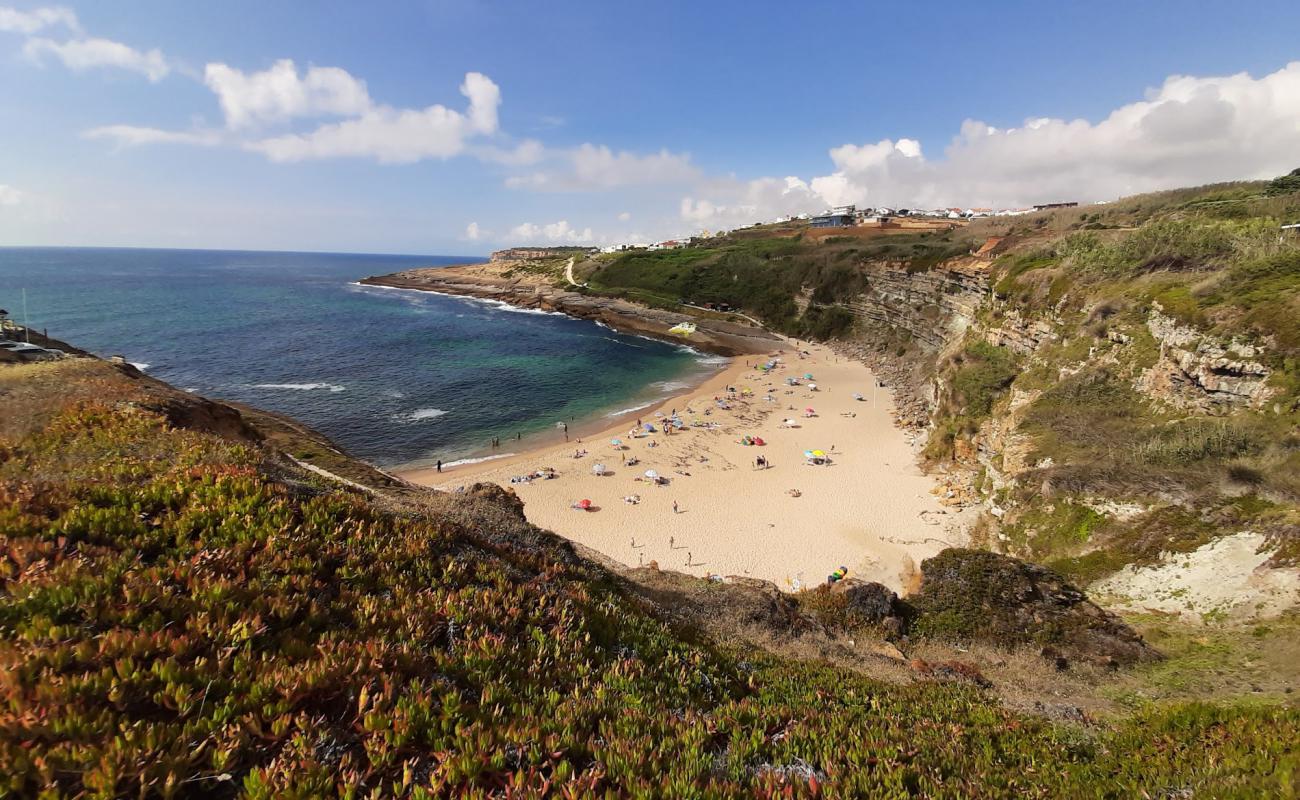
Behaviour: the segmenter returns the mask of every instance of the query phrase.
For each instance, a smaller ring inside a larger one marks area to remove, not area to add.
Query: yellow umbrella
[[[818,458],[822,458],[826,457],[826,453],[820,449],[812,451],[813,456]]]

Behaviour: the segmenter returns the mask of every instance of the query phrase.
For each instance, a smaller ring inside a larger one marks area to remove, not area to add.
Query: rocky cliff
[[[534,276],[513,274],[512,262],[507,260],[490,267],[479,266],[417,269],[363,279],[361,284],[418,290],[504,302],[517,307],[563,313],[577,318],[593,320],[620,331],[687,345],[705,352],[729,356],[770,352],[783,348],[783,339],[760,327],[657,309],[617,299],[561,289]],[[683,322],[695,325],[695,333],[675,334],[669,330]]]

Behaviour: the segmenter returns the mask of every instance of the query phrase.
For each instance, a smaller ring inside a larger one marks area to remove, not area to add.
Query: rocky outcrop
[[[516,247],[495,251],[490,254],[490,262],[516,261],[521,260],[567,257],[578,250],[571,248],[538,248]]]
[[[1010,309],[1005,311],[997,326],[984,332],[984,339],[993,345],[1005,347],[1019,355],[1030,355],[1043,345],[1059,338],[1054,326],[1050,320],[1024,317],[1017,309]]]
[[[985,262],[968,258],[926,271],[909,272],[903,264],[868,264],[868,287],[862,295],[843,305],[861,320],[907,331],[913,339],[928,349],[936,350],[958,337],[973,323],[977,309],[988,291]]]
[[[882,584],[849,578],[834,584],[831,588],[832,593],[843,594],[848,611],[857,618],[869,624],[879,626],[887,638],[897,638],[905,632],[907,624],[907,608],[895,592]]]
[[[784,346],[779,336],[761,328],[652,308],[614,298],[595,296],[556,288],[550,285],[502,275],[484,275],[481,270],[472,272],[452,267],[411,270],[363,279],[361,284],[427,291],[497,301],[521,308],[561,313],[578,318],[594,320],[620,331],[687,345],[702,351],[729,356],[771,352]],[[695,332],[685,337],[670,333],[670,329],[684,322],[694,323]]]
[[[951,548],[921,564],[922,583],[919,591],[907,599],[917,617],[911,629],[920,633],[959,640],[992,642],[1009,646],[1031,644],[1050,647],[1067,658],[1108,666],[1122,666],[1161,658],[1160,654],[1119,618],[1096,605],[1080,590],[1047,568],[986,551]]]
[[[1271,370],[1255,359],[1260,355],[1260,348],[1235,341],[1225,343],[1165,316],[1157,305],[1147,319],[1147,328],[1160,345],[1160,355],[1156,364],[1143,372],[1135,384],[1139,391],[1181,409],[1220,415],[1240,407],[1259,408],[1273,395],[1268,383]]]

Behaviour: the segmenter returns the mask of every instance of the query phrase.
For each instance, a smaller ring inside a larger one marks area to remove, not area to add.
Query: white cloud
[[[587,227],[580,231],[571,227],[566,219],[551,224],[541,225],[525,222],[511,229],[508,234],[512,242],[522,245],[531,244],[554,244],[558,243],[579,244],[594,242],[595,236],[591,228]]]
[[[470,222],[466,227],[463,239],[473,241],[477,241],[486,236],[488,232],[481,229],[477,222]]]
[[[111,125],[96,128],[85,131],[82,136],[88,139],[106,139],[112,141],[120,147],[130,147],[153,144],[183,144],[205,146],[212,146],[222,143],[222,135],[216,131],[171,131],[147,127],[141,127],[126,125]]]
[[[485,161],[511,166],[529,165],[539,162],[545,155],[545,148],[541,143],[535,140],[529,139],[521,142],[513,148],[507,149],[494,146],[482,146],[474,149],[474,155]]]
[[[563,154],[562,159],[568,162],[562,171],[544,171],[508,179],[507,187],[547,191],[602,190],[641,185],[690,183],[699,179],[701,173],[690,161],[689,155],[672,153],[665,149],[657,153],[641,155],[625,151],[615,152],[608,147],[588,143]]]
[[[244,147],[264,154],[273,161],[284,162],[340,157],[369,157],[383,163],[410,163],[427,158],[445,158],[462,153],[469,137],[495,132],[500,93],[495,83],[479,73],[468,73],[460,91],[471,101],[464,114],[437,104],[421,110],[395,109],[385,106],[372,107],[356,118],[324,125],[307,134],[290,134],[246,143]]]
[[[169,73],[170,68],[160,50],[141,51],[119,42],[98,38],[78,39],[60,43],[47,38],[31,38],[24,43],[23,53],[38,64],[48,55],[55,57],[71,70],[78,71],[101,67],[115,67],[142,74],[152,82],[160,81]]]
[[[624,222],[630,221],[631,217],[632,216],[630,212],[625,211],[620,213],[617,217],[619,221]]]
[[[61,25],[76,33],[80,28],[75,12],[70,9],[62,7],[44,7],[25,12],[8,7],[0,7],[0,32],[9,32],[30,35],[44,29]]]
[[[495,132],[498,127],[498,110],[501,100],[500,89],[489,77],[477,72],[469,72],[459,90],[470,102],[468,114],[473,130],[478,133],[487,134]]]
[[[217,96],[229,127],[235,129],[259,123],[284,121],[294,117],[323,116],[327,115],[348,116],[363,114],[372,107],[366,84],[341,68],[310,66],[301,78],[293,61],[283,58],[266,70],[247,74],[223,63],[208,63],[204,73],[204,82]]]
[[[764,178],[746,182],[724,179],[705,182],[680,202],[679,217],[687,223],[712,226],[741,224],[848,203],[922,207],[967,206],[1019,206],[1063,200],[1091,201],[1154,190],[1228,180],[1272,177],[1293,169],[1300,160],[1300,62],[1295,62],[1259,79],[1246,74],[1203,78],[1174,75],[1140,101],[1121,106],[1099,122],[1031,117],[1019,127],[1000,129],[978,120],[966,120],[939,160],[927,160],[918,141],[903,138],[859,145],[846,144],[828,151],[835,171],[808,180]]]
[[[23,193],[14,187],[0,183],[0,206],[16,206],[23,200]]]
[[[824,202],[808,183],[796,177],[790,176],[785,178],[761,178],[744,182],[733,179],[715,180],[703,188],[704,193],[711,194],[713,199],[686,197],[680,203],[680,218],[700,228],[733,227],[757,221],[766,221],[776,217],[808,211]]]

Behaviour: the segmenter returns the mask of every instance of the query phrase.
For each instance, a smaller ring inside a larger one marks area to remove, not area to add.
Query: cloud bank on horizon
[[[509,134],[501,125],[502,88],[485,73],[465,72],[458,101],[408,108],[389,105],[373,97],[366,81],[337,66],[298,65],[284,57],[259,70],[213,61],[198,72],[181,68],[157,48],[145,49],[87,34],[73,10],[54,6],[25,11],[0,6],[0,33],[19,36],[21,55],[36,66],[62,65],[70,71],[114,70],[155,83],[174,77],[195,82],[209,93],[222,122],[172,130],[113,119],[82,131],[82,137],[124,149],[166,145],[243,150],[275,165],[345,159],[369,161],[387,168],[464,157],[483,163],[489,179],[510,190],[547,196],[556,213],[552,220],[454,220],[461,241],[518,244],[595,244],[664,238],[705,229],[726,228],[844,204],[928,207],[965,206],[1008,207],[1063,200],[1089,202],[1158,189],[1228,180],[1272,177],[1292,169],[1300,146],[1300,60],[1265,75],[1172,76],[1140,98],[1114,109],[1101,120],[1030,118],[1017,127],[998,128],[972,118],[960,122],[950,141],[932,158],[919,140],[905,136],[860,144],[849,142],[829,149],[826,174],[745,177],[718,172],[669,147],[646,153],[593,142],[561,147]],[[636,209],[637,233],[629,211],[587,219],[565,207],[568,196],[607,195],[611,206]],[[0,204],[14,208],[33,193],[4,184]]]

